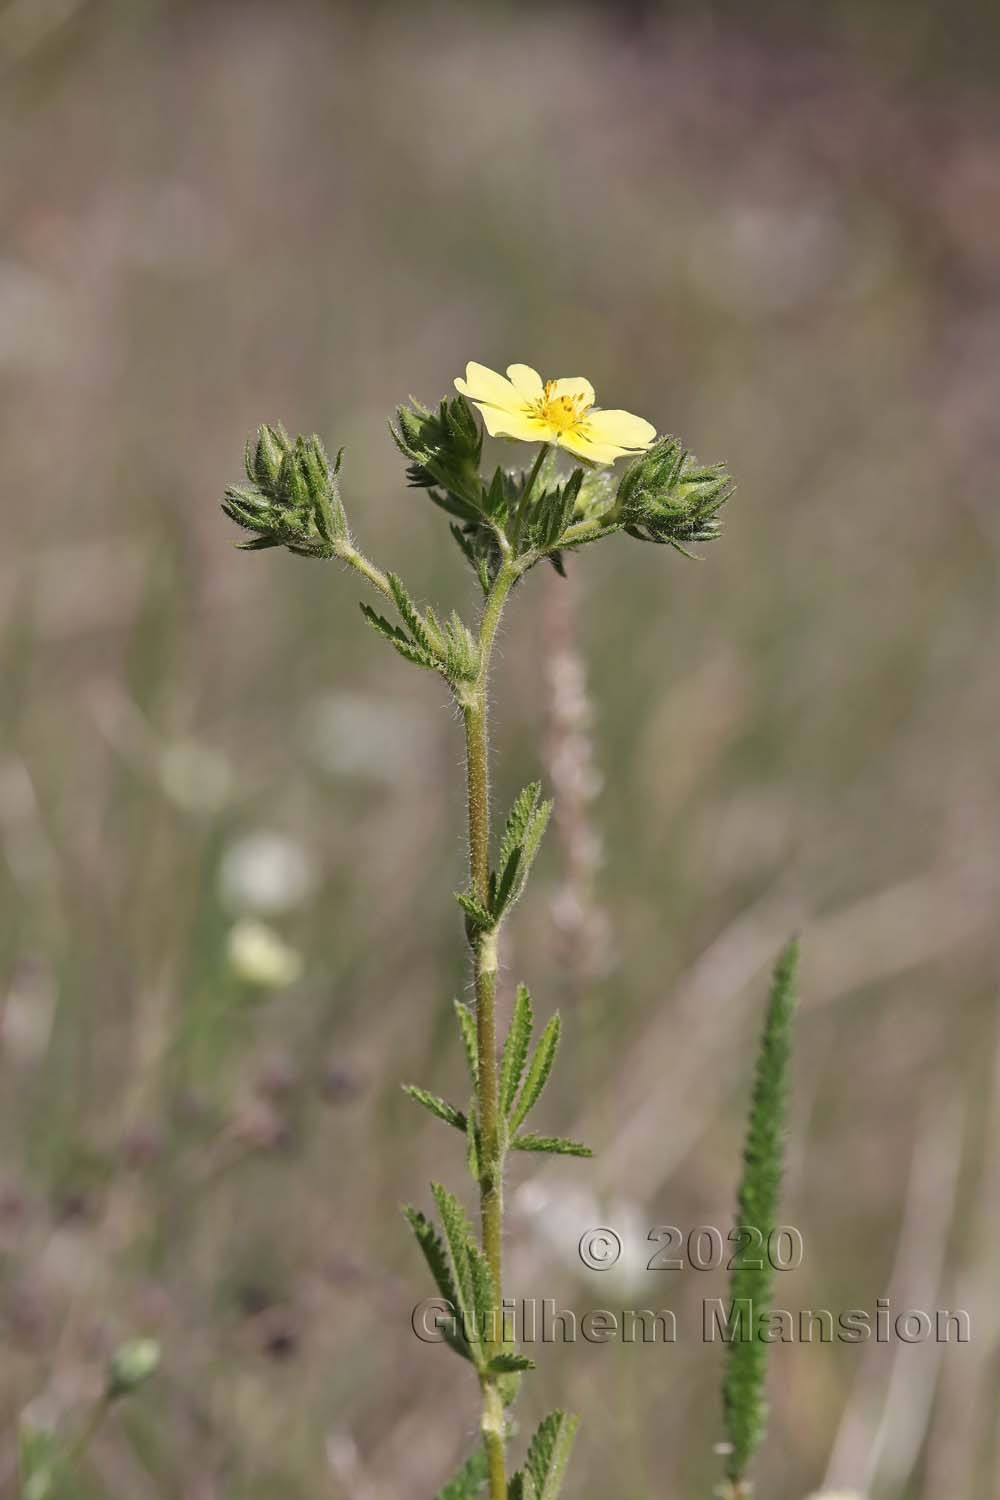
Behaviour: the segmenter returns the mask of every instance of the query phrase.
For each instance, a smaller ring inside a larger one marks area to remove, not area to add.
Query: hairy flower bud
[[[397,409],[397,427],[390,429],[399,449],[410,461],[407,476],[410,486],[429,490],[432,498],[445,509],[465,520],[474,519],[480,510],[482,486],[479,474],[482,445],[482,436],[470,406],[462,397],[443,400],[435,411],[415,401]]]
[[[341,453],[332,466],[318,436],[291,440],[283,426],[260,426],[255,444],[247,442],[246,469],[249,485],[228,488],[222,503],[223,511],[240,526],[254,533],[254,540],[240,545],[247,551],[282,546],[300,556],[330,558],[350,543],[347,523],[337,484]]]
[[[732,493],[732,483],[724,464],[705,466],[683,449],[677,438],[665,437],[634,461],[623,474],[609,519],[616,522],[637,539],[671,545],[684,553],[688,544],[712,540],[721,533],[719,512]]]
[[[256,446],[252,449],[248,440],[247,451],[247,474],[252,483],[265,487],[275,484],[279,476],[283,459],[289,447],[288,438],[280,424],[277,429],[265,424],[259,428]]]

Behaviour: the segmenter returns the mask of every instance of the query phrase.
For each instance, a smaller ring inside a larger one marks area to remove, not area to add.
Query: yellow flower
[[[464,378],[455,379],[456,390],[477,404],[489,435],[558,445],[592,464],[609,464],[625,454],[646,450],[656,438],[655,429],[648,421],[625,411],[595,409],[594,387],[584,378],[563,378],[544,382],[533,368],[520,364],[509,365],[506,378],[485,366],[470,361]]]

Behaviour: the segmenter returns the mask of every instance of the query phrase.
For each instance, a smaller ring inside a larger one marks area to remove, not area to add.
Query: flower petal
[[[579,429],[571,429],[555,436],[554,440],[560,447],[592,464],[599,465],[611,464],[626,451],[614,445],[594,442]]]
[[[598,410],[587,413],[586,422],[587,435],[597,444],[617,446],[627,451],[638,451],[649,447],[656,437],[656,430],[648,421],[623,410]]]
[[[506,410],[522,410],[525,402],[512,383],[496,372],[475,362],[468,362],[465,379],[456,378],[454,383],[457,390],[470,399]]]
[[[521,364],[513,364],[507,367],[507,375],[521,397],[528,402],[533,402],[542,398],[544,394],[544,387],[540,375],[531,367]]]
[[[596,398],[594,388],[589,381],[581,377],[560,378],[550,382],[549,395],[551,399],[558,399],[563,397],[574,398],[583,397],[583,406],[588,408],[593,406]]]
[[[497,406],[477,403],[487,432],[492,436],[504,436],[531,442],[543,442],[552,440],[552,431],[548,425],[523,410],[519,411],[503,410]]]

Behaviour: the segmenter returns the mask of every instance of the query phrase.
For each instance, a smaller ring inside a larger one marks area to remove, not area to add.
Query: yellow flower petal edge
[[[546,381],[529,365],[511,364],[505,377],[483,365],[469,361],[464,378],[455,378],[455,388],[478,407],[489,435],[529,442],[552,443],[593,465],[610,464],[623,455],[646,451],[656,438],[656,430],[648,421],[625,411],[598,409],[593,385],[581,376]]]

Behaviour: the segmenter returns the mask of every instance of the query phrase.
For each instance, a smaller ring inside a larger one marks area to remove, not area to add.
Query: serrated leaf
[[[432,640],[425,623],[401,579],[396,574],[389,572],[386,577],[399,613],[416,644],[432,656],[436,654]]]
[[[404,1085],[402,1090],[439,1119],[464,1133],[467,1127],[466,1115],[441,1098],[415,1085]]]
[[[463,1002],[456,999],[454,1003],[455,1012],[461,1033],[470,1077],[474,1087],[478,1087],[478,1037],[476,1020],[470,1008]]]
[[[564,1155],[586,1158],[593,1157],[592,1149],[568,1139],[559,1137],[543,1136],[533,1132],[524,1132],[514,1137],[510,1143],[511,1149],[529,1152],[535,1152]]]
[[[432,654],[420,646],[413,644],[400,628],[393,625],[366,603],[362,602],[360,608],[366,620],[376,631],[388,641],[401,656],[417,665],[434,670],[438,670],[440,663]]]
[[[516,888],[510,899],[510,905],[522,894],[546,829],[553,806],[551,800],[540,804],[529,821],[522,847],[522,852],[517,875]]]
[[[517,1471],[511,1479],[508,1488],[508,1500],[537,1500],[537,1492],[531,1476],[522,1471]]]
[[[479,1343],[476,1315],[477,1309],[477,1284],[478,1272],[473,1272],[473,1253],[480,1254],[473,1239],[470,1225],[464,1210],[458,1199],[441,1184],[432,1182],[431,1190],[438,1208],[454,1273],[459,1308],[462,1314],[464,1330],[471,1345]]]
[[[454,893],[456,900],[462,909],[475,925],[484,929],[489,929],[493,924],[493,916],[468,892],[463,891]]]
[[[526,986],[519,983],[509,1030],[503,1048],[499,1084],[499,1097],[501,1110],[505,1115],[509,1115],[521,1083],[533,1032],[533,1011],[530,994]]]
[[[452,1274],[445,1248],[433,1224],[418,1210],[408,1206],[402,1211],[414,1233],[437,1288],[442,1298],[458,1315],[461,1311],[461,1305]],[[457,1325],[454,1331],[442,1325],[445,1341],[464,1358],[471,1360],[472,1354],[461,1327]]]
[[[559,1041],[561,1023],[558,1011],[550,1020],[543,1032],[536,1048],[516,1105],[512,1113],[510,1122],[512,1131],[516,1131],[541,1095],[551,1071]]]
[[[501,844],[499,860],[499,874],[492,878],[492,908],[495,916],[498,920],[520,897],[524,890],[552,810],[551,800],[539,804],[540,786],[535,782],[522,792],[511,811]]]
[[[364,617],[376,632],[395,645],[402,643],[408,643],[407,638],[402,630],[390,622],[365,602],[361,602],[359,606]]]
[[[498,868],[502,871],[513,853],[523,844],[531,818],[538,804],[541,794],[541,783],[536,781],[529,784],[520,792],[512,805],[506,821],[499,851]]]
[[[502,1353],[493,1357],[487,1366],[487,1372],[493,1374],[510,1374],[533,1370],[538,1367],[534,1361],[523,1355],[512,1353]]]
[[[458,1474],[437,1493],[436,1500],[477,1500],[484,1492],[488,1476],[488,1464],[484,1450],[480,1447],[476,1449]]]
[[[562,1411],[556,1411],[547,1416],[540,1425],[531,1441],[525,1463],[525,1471],[533,1480],[538,1500],[556,1500],[562,1487],[578,1420]]]

